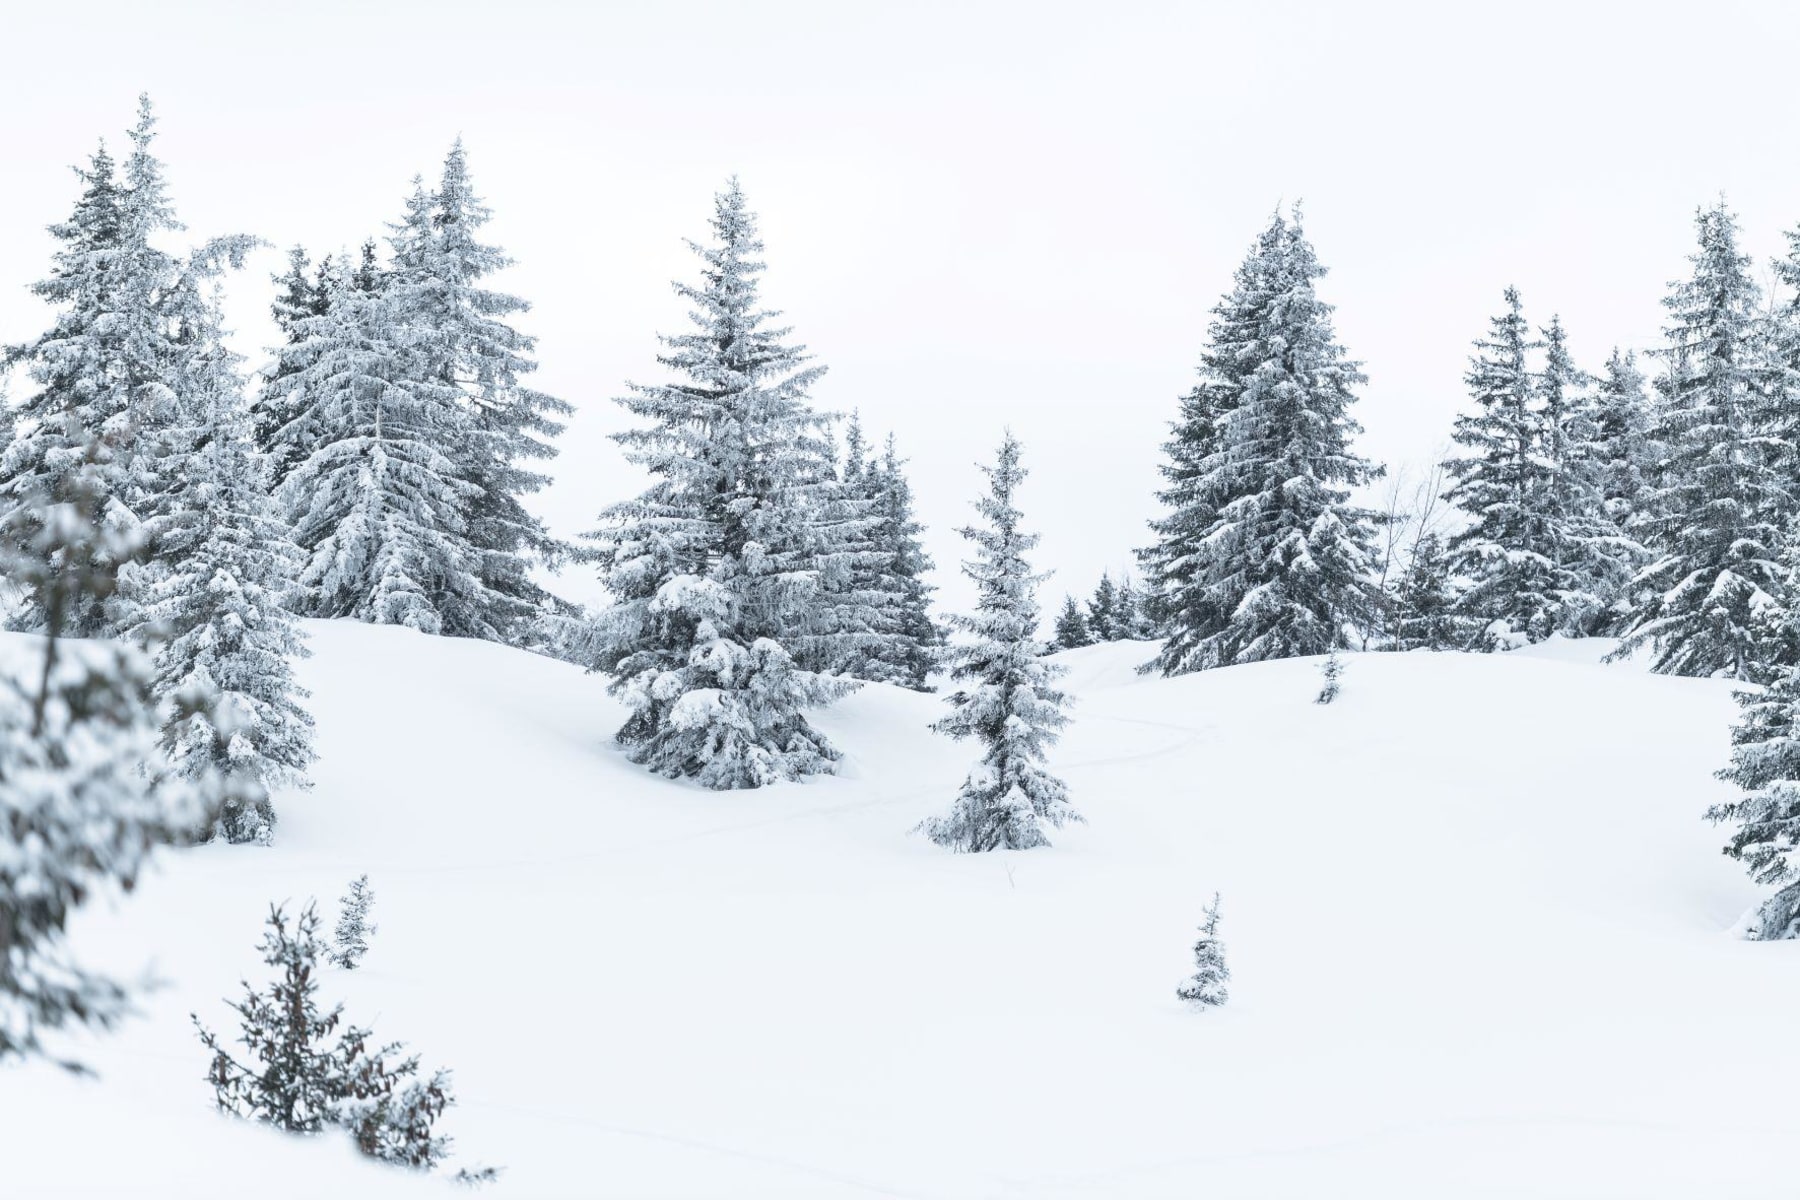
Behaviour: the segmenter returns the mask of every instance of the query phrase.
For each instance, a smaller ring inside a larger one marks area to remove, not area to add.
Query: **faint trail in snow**
[[[1695,1132],[1696,1124],[1625,1118],[1610,1118],[1581,1115],[1548,1114],[1537,1116],[1473,1116],[1397,1124],[1363,1134],[1304,1144],[1175,1156],[1164,1159],[1054,1175],[1005,1178],[1005,1186],[1031,1196],[1043,1195],[1046,1189],[1078,1189],[1088,1195],[1092,1186],[1103,1186],[1128,1177],[1211,1164],[1328,1155],[1386,1142],[1410,1141],[1422,1135],[1478,1129],[1539,1127],[1561,1133],[1571,1127],[1638,1131],[1648,1133]],[[1752,1127],[1736,1121],[1710,1125],[1712,1132],[1785,1139],[1794,1137],[1794,1127]]]
[[[265,875],[308,874],[320,871],[364,871],[407,876],[545,868],[610,859],[680,845],[712,837],[819,818],[827,818],[875,809],[942,792],[944,788],[934,784],[893,792],[865,800],[827,805],[570,854],[407,866],[366,862],[308,862],[267,870]],[[1080,714],[1080,719],[1107,721],[1167,730],[1186,735],[1182,740],[1160,747],[1135,753],[1057,763],[1058,770],[1096,768],[1128,762],[1152,760],[1185,751],[1205,739],[1217,728],[1211,724],[1197,727],[1133,717],[1089,712]]]
[[[906,1200],[928,1200],[923,1193],[903,1191],[882,1183],[846,1174],[835,1170],[755,1151],[743,1150],[698,1139],[616,1124],[585,1117],[496,1103],[471,1102],[458,1099],[458,1107],[504,1112],[537,1120],[573,1124],[617,1135],[678,1146],[792,1171],[852,1187],[872,1194]]]
[[[319,871],[365,871],[393,875],[422,875],[468,871],[507,870],[518,868],[546,867],[615,858],[722,835],[823,817],[836,816],[883,807],[925,795],[937,794],[945,789],[930,785],[860,801],[829,805],[611,846],[604,849],[561,855],[410,866],[374,864],[361,859],[354,863],[312,861],[264,870],[261,874],[308,873]]]
[[[1078,719],[1091,720],[1096,719],[1168,730],[1188,735],[1182,740],[1160,748],[1129,754],[1058,763],[1057,769],[1082,769],[1155,759],[1184,751],[1203,741],[1217,728],[1212,724],[1196,727],[1157,721],[1098,713],[1081,713]]]

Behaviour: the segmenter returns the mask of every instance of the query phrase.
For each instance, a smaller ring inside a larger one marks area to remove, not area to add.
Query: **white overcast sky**
[[[1684,271],[1695,206],[1727,196],[1761,272],[1800,218],[1800,112],[1792,67],[1800,8],[1781,4],[921,3],[341,3],[0,3],[0,341],[31,337],[45,317],[25,287],[47,268],[46,224],[68,213],[78,163],[102,134],[118,143],[143,89],[155,98],[175,204],[194,235],[242,231],[319,250],[353,245],[397,216],[414,173],[433,174],[458,133],[496,218],[490,232],[519,262],[503,283],[533,302],[543,386],[578,406],[540,511],[562,533],[587,529],[600,507],[639,485],[611,442],[622,380],[656,380],[656,334],[683,323],[668,281],[694,275],[682,238],[704,236],[712,192],[735,171],[763,220],[767,296],[830,371],[815,397],[901,439],[950,605],[969,597],[953,570],[977,471],[1008,424],[1024,439],[1033,476],[1023,500],[1053,578],[1045,604],[1128,565],[1154,507],[1159,442],[1194,369],[1211,306],[1275,205],[1302,199],[1342,339],[1370,376],[1360,406],[1365,454],[1393,465],[1428,463],[1449,432],[1469,345],[1512,283],[1537,323],[1561,312],[1580,361],[1597,369],[1610,345],[1654,346],[1666,282]],[[271,250],[233,290],[240,349],[258,362],[272,334],[263,311],[281,257]],[[594,587],[579,572],[563,590],[590,599]]]

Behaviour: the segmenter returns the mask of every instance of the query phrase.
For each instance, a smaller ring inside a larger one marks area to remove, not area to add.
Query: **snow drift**
[[[1785,1094],[1800,1051],[1780,1035],[1800,994],[1800,946],[1744,943],[1729,928],[1758,897],[1699,816],[1718,797],[1732,709],[1728,686],[1597,665],[1598,646],[1563,642],[1504,656],[1350,655],[1337,702],[1318,707],[1318,660],[1290,660],[1160,681],[1134,673],[1152,647],[1120,643],[1066,653],[1075,723],[1050,760],[1088,820],[1034,853],[951,856],[906,831],[953,798],[973,752],[927,733],[941,699],[870,685],[817,719],[847,756],[838,778],[723,795],[649,776],[609,744],[622,710],[578,668],[494,646],[349,623],[310,623],[314,656],[299,667],[320,731],[315,791],[281,796],[273,848],[214,846],[168,856],[137,896],[83,916],[73,944],[95,966],[153,970],[166,982],[120,1034],[75,1046],[101,1077],[81,1083],[44,1066],[0,1071],[0,1156],[9,1197],[431,1195],[446,1187],[356,1161],[342,1137],[297,1141],[214,1116],[189,1012],[219,1028],[240,977],[263,978],[254,948],[270,901],[334,903],[352,877],[370,874],[379,931],[360,971],[328,973],[324,991],[358,1021],[455,1071],[454,1164],[504,1166],[494,1197],[1290,1197],[1752,1196],[1784,1176],[1800,1122]],[[1206,902],[1222,891],[1232,1003],[1197,1014],[1175,999]]]

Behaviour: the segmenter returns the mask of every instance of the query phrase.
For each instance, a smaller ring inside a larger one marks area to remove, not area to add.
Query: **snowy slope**
[[[1065,654],[1079,706],[1056,760],[1089,822],[1032,854],[950,857],[906,831],[948,801],[974,752],[926,733],[941,700],[870,686],[822,718],[850,756],[839,779],[722,796],[644,776],[608,744],[619,714],[595,676],[504,648],[344,623],[310,623],[315,656],[301,667],[321,730],[316,791],[286,798],[274,849],[209,847],[170,858],[136,897],[77,926],[76,945],[91,960],[155,968],[169,983],[126,1030],[85,1049],[103,1082],[78,1084],[43,1068],[0,1072],[0,1195],[233,1197],[252,1170],[259,1198],[438,1193],[354,1162],[339,1144],[296,1144],[211,1117],[189,1010],[220,1027],[240,976],[263,977],[253,949],[270,900],[337,897],[353,874],[371,874],[380,929],[364,971],[327,977],[351,1015],[456,1071],[458,1161],[507,1167],[492,1196],[551,1197],[1728,1197],[1772,1194],[1800,1127],[1785,1086],[1800,1070],[1800,1047],[1782,1034],[1800,997],[1800,945],[1747,945],[1727,931],[1756,895],[1698,815],[1716,798],[1733,707],[1725,684],[1651,677],[1578,642],[1505,656],[1351,656],[1338,704],[1316,707],[1317,661],[1287,661],[1164,681],[1134,674],[1147,646],[1109,645]],[[1233,1003],[1198,1015],[1173,1000],[1202,907],[1222,890]]]

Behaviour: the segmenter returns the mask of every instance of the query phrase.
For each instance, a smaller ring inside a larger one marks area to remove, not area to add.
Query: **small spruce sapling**
[[[265,992],[245,984],[243,1000],[229,1005],[239,1016],[239,1040],[250,1054],[249,1066],[232,1056],[210,1030],[193,1017],[200,1039],[213,1056],[208,1075],[219,1110],[302,1134],[315,1134],[329,1126],[348,1129],[361,1153],[382,1161],[428,1171],[441,1163],[448,1153],[450,1139],[432,1134],[434,1123],[454,1102],[447,1070],[421,1077],[418,1056],[405,1054],[403,1043],[374,1044],[371,1031],[343,1022],[341,1004],[322,1010],[318,997],[317,966],[324,949],[316,907],[310,902],[291,924],[280,906],[272,907],[261,947],[265,962],[280,972]]]
[[[1327,656],[1321,668],[1323,683],[1315,702],[1322,705],[1331,704],[1340,693],[1340,680],[1343,670],[1342,660],[1334,648]]]
[[[1226,985],[1231,975],[1225,960],[1224,947],[1217,934],[1220,917],[1220,895],[1216,892],[1211,905],[1207,908],[1205,921],[1200,928],[1201,935],[1194,947],[1196,966],[1194,974],[1177,988],[1178,997],[1199,1007],[1213,1007],[1225,1004],[1230,996]]]
[[[375,898],[368,882],[368,876],[364,874],[350,883],[348,890],[340,902],[340,913],[334,932],[334,947],[328,955],[331,962],[346,970],[356,969],[368,948],[368,939],[377,932],[377,926],[369,922],[368,916]]]

